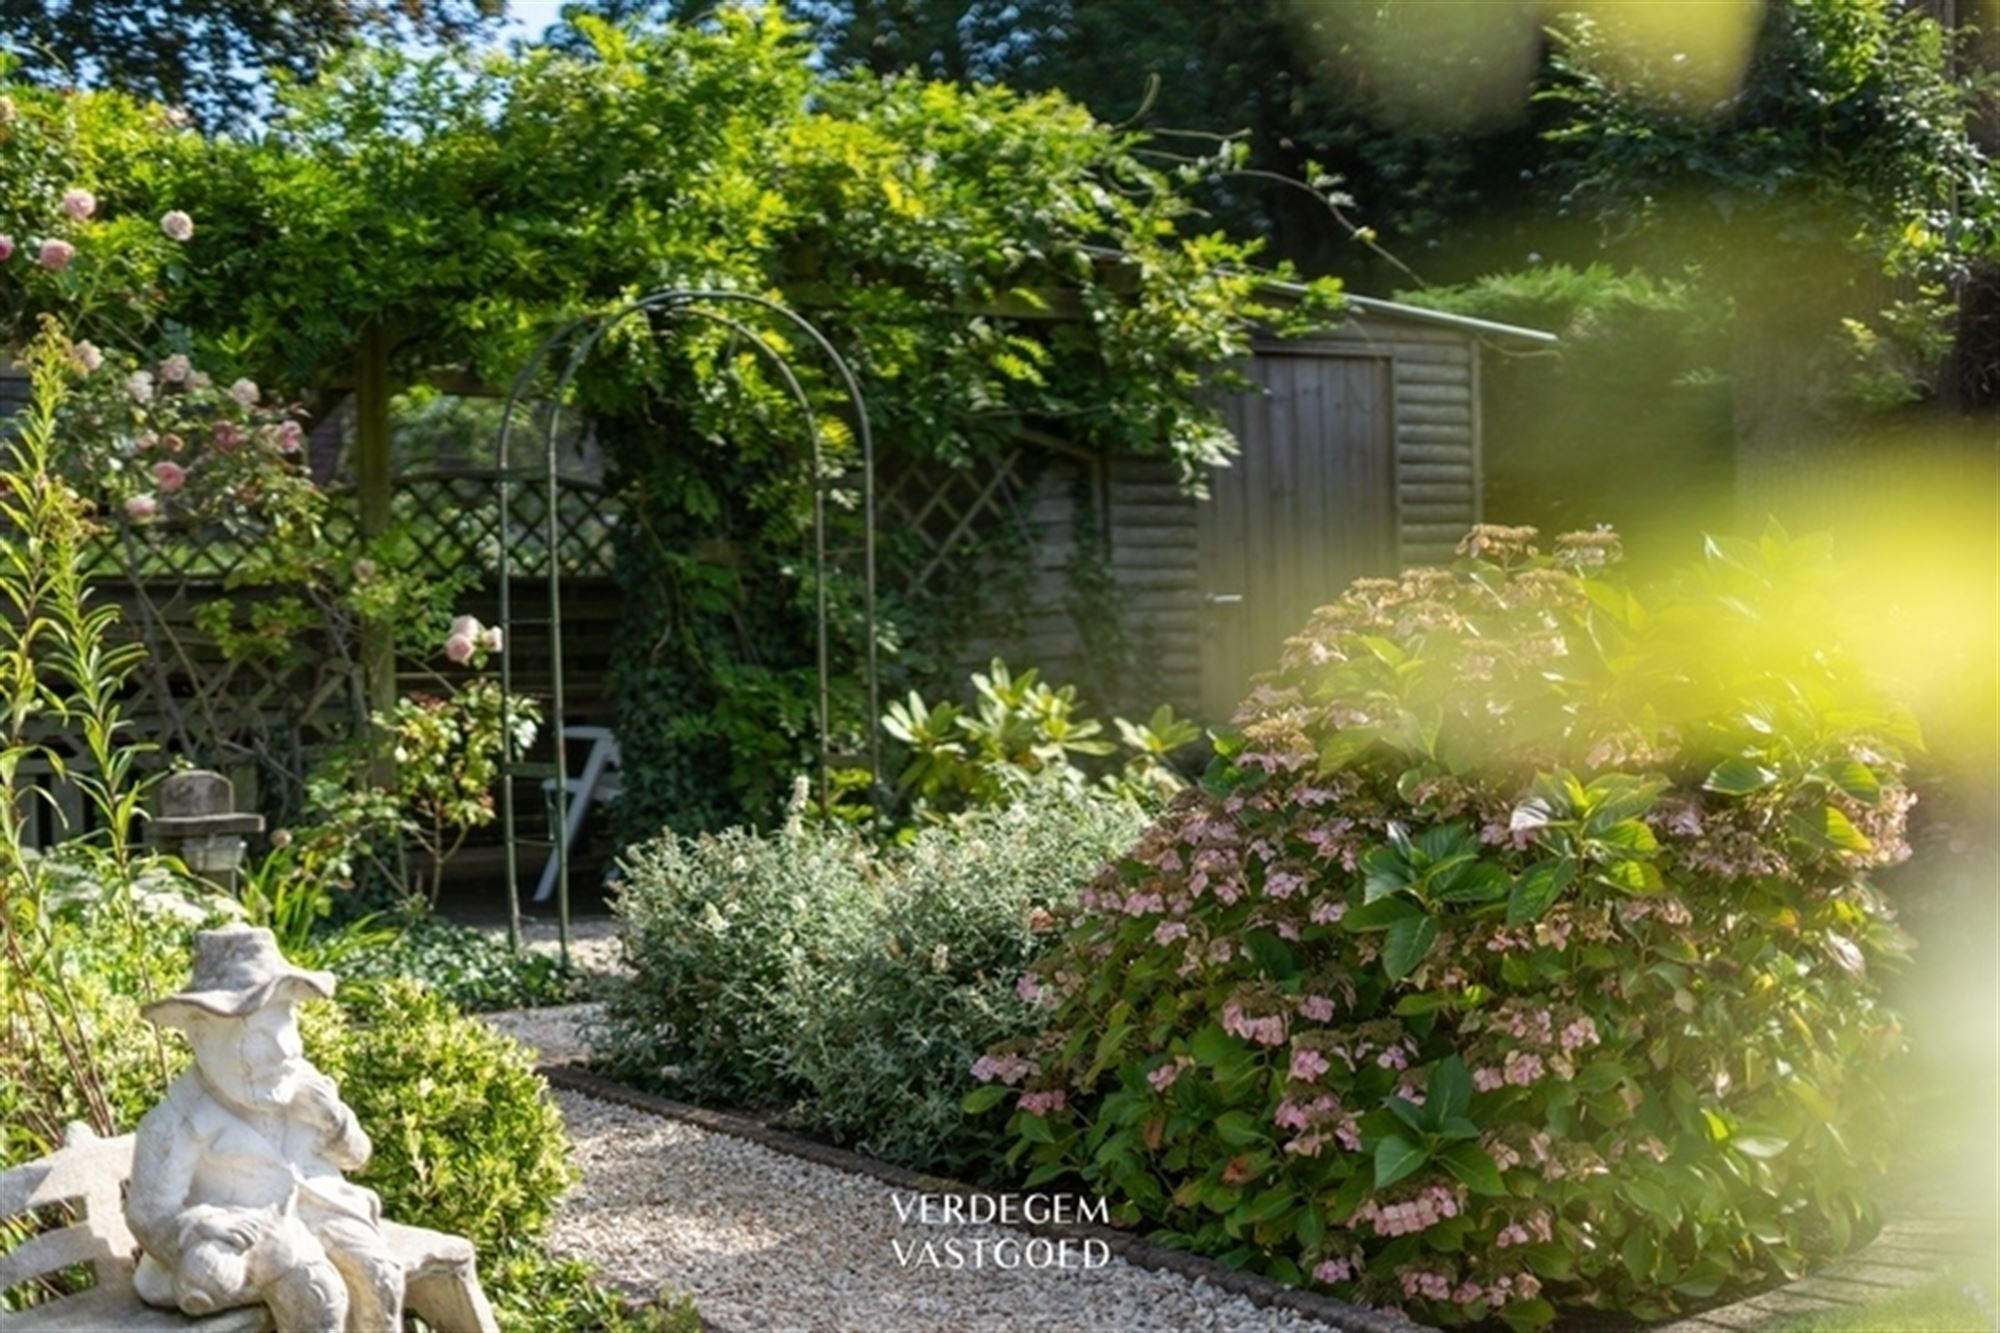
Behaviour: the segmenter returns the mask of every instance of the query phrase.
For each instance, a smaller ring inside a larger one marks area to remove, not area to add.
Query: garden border
[[[751,1142],[835,1170],[870,1178],[891,1186],[910,1190],[1000,1201],[1020,1195],[978,1188],[952,1179],[899,1167],[776,1129],[746,1117],[687,1104],[638,1090],[570,1064],[542,1063],[536,1070],[553,1086]],[[1426,1333],[1430,1328],[1399,1316],[1370,1310],[1235,1269],[1208,1258],[1162,1247],[1131,1233],[1088,1223],[1065,1224],[1019,1221],[1008,1224],[1030,1234],[1054,1240],[1099,1240],[1116,1256],[1133,1265],[1201,1281],[1260,1306],[1306,1315],[1344,1333]]]

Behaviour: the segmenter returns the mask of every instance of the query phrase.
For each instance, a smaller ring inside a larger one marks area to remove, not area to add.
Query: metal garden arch
[[[820,800],[830,800],[831,696],[825,460],[817,413],[788,360],[751,326],[707,306],[714,303],[742,303],[786,321],[818,347],[837,374],[855,419],[862,469],[862,496],[866,721],[871,779],[878,788],[881,780],[876,615],[874,446],[864,397],[849,365],[817,326],[779,302],[749,293],[716,289],[667,288],[656,291],[612,311],[573,322],[544,341],[516,375],[503,408],[497,436],[501,538],[498,556],[499,614],[507,645],[500,655],[502,701],[513,699],[510,522],[513,422],[538,377],[565,343],[571,349],[551,393],[541,442],[543,473],[548,495],[545,523],[552,689],[549,723],[555,756],[553,830],[560,948],[566,960],[569,948],[569,848],[566,834],[569,798],[562,641],[558,453],[563,401],[588,357],[609,332],[630,318],[701,319],[729,328],[771,362],[804,417],[811,446],[816,594],[818,766]],[[519,944],[520,910],[513,776],[517,761],[511,730],[503,728],[502,814],[511,942]]]

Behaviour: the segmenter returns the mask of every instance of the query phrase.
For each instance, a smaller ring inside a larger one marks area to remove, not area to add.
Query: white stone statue
[[[239,925],[198,934],[192,979],[186,988],[145,1008],[153,1024],[182,1030],[194,1051],[194,1062],[137,1128],[126,1218],[143,1251],[133,1283],[143,1301],[194,1315],[262,1302],[269,1306],[280,1333],[377,1333],[402,1329],[404,1269],[383,1237],[379,1198],[342,1175],[366,1164],[372,1145],[332,1082],[304,1059],[295,1008],[305,998],[332,996],[333,975],[296,968],[281,956],[271,931]]]

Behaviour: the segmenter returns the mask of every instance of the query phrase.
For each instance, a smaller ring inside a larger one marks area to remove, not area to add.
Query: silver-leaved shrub
[[[970,1069],[985,1047],[1034,1032],[1041,1020],[1022,979],[1058,920],[1106,859],[1138,837],[1149,817],[1142,807],[1115,795],[1056,782],[1029,782],[1005,804],[966,811],[887,846],[850,825],[794,821],[767,835],[738,830],[689,838],[667,834],[625,852],[619,900],[633,974],[610,993],[602,1045],[611,1068],[623,1078],[693,1098],[777,1109],[793,1124],[886,1160],[977,1178],[993,1175],[1006,1144],[986,1126],[967,1121],[960,1104],[975,1083]]]
[[[1538,555],[1533,529],[1475,529],[1454,566],[1359,582],[1286,644],[1280,667],[1246,701],[1211,771],[1085,892],[1060,948],[1034,972],[1049,1012],[1041,1034],[988,1049],[968,1112],[1008,1106],[1015,1158],[1032,1184],[1074,1178],[1113,1200],[1118,1219],[1162,1229],[1187,1248],[1435,1323],[1547,1324],[1560,1306],[1591,1306],[1653,1319],[1740,1283],[1799,1270],[1856,1242],[1871,1224],[1885,1069],[1902,1042],[1874,978],[1906,945],[1869,873],[1906,856],[1904,754],[1918,738],[1841,649],[1841,586],[1824,541],[1710,539],[1702,565],[1643,590],[1619,576],[1611,533],[1573,534]]]

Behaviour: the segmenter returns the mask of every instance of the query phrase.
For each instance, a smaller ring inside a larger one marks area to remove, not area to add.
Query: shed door
[[[1204,711],[1210,719],[1226,720],[1246,693],[1250,676],[1275,666],[1283,640],[1301,630],[1313,609],[1332,600],[1355,577],[1393,572],[1396,560],[1396,521],[1390,360],[1384,357],[1258,354],[1246,371],[1263,389],[1231,400],[1224,408],[1242,449],[1234,465],[1210,473],[1212,499],[1197,506],[1200,561],[1202,690]]]

